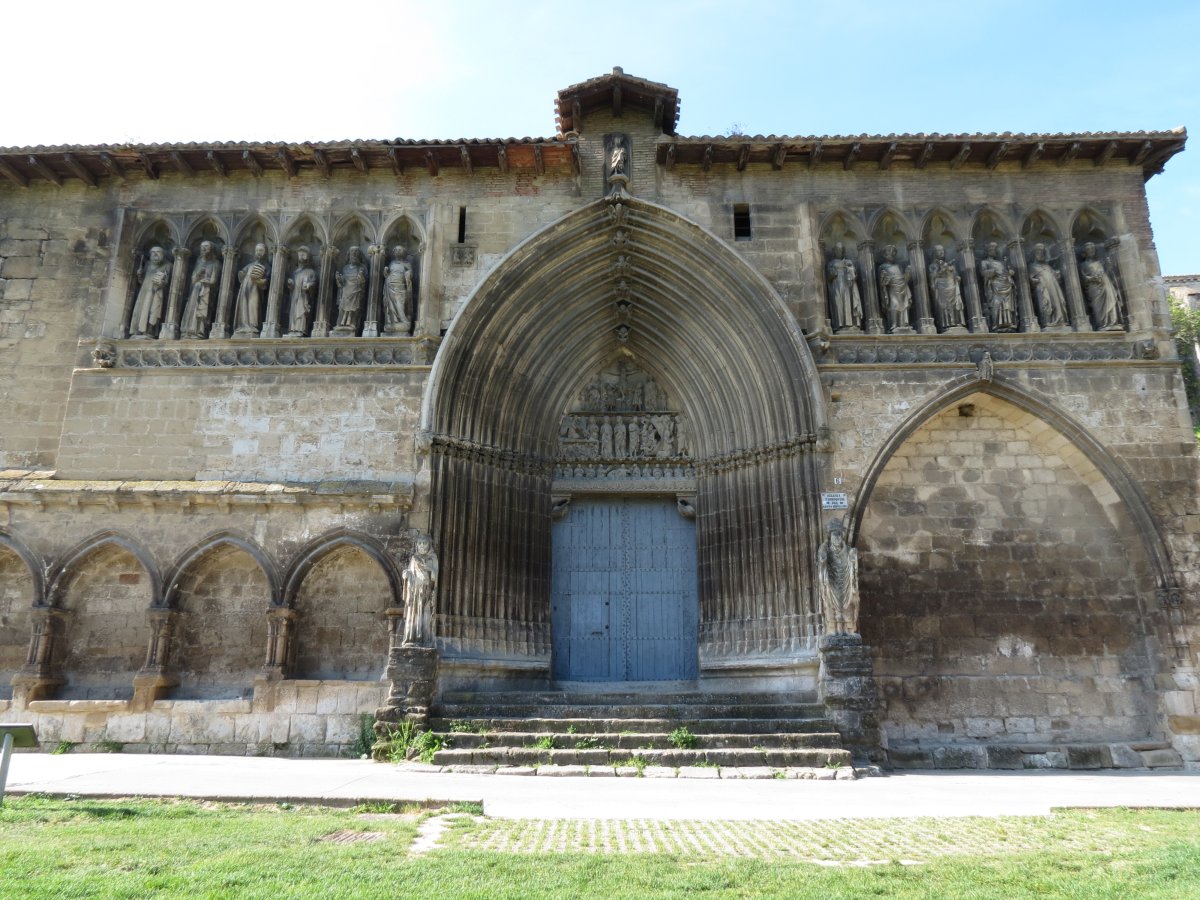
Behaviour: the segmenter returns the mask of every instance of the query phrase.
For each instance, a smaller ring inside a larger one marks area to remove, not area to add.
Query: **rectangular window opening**
[[[734,239],[738,241],[750,241],[752,236],[750,209],[748,203],[739,203],[734,205],[733,214]]]
[[[467,209],[464,205],[459,208],[458,229],[458,235],[457,242],[464,245],[466,238],[466,231]]]

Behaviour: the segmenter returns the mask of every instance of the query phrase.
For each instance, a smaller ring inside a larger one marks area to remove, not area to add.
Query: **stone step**
[[[444,704],[476,704],[503,705],[509,704],[619,706],[652,704],[663,705],[727,705],[818,704],[815,692],[711,692],[691,690],[670,690],[658,691],[648,688],[643,690],[611,691],[537,691],[523,692],[475,691],[449,691],[443,694],[441,699]]]
[[[572,703],[556,704],[544,704],[509,701],[498,703],[440,703],[433,711],[440,719],[462,719],[482,717],[497,718],[529,718],[570,719],[602,717],[608,719],[667,719],[685,722],[706,719],[744,719],[748,718],[791,719],[817,718],[825,715],[824,706],[817,704],[777,703],[767,704],[655,704],[605,705]]]
[[[484,749],[495,747],[537,748],[539,742],[551,741],[554,749],[676,749],[667,733],[623,732],[595,732],[587,734],[562,732],[512,731],[480,733],[458,732],[437,732],[454,749]],[[835,748],[841,745],[840,735],[835,732],[816,732],[812,733],[769,733],[765,734],[695,733],[696,749],[780,749]]]
[[[567,765],[610,766],[626,764],[636,756],[650,766],[681,767],[700,765],[727,767],[800,767],[851,766],[851,757],[849,751],[833,748],[811,749],[696,749],[690,750],[662,749],[640,750],[618,749],[547,750],[518,747],[494,747],[483,749],[445,749],[436,752],[433,759],[435,765],[511,766],[516,765]]]
[[[440,715],[430,718],[430,729],[439,732],[454,732],[461,729],[472,732],[500,732],[567,733],[568,728],[575,728],[575,736],[632,732],[665,734],[684,724],[695,734],[731,734],[746,735],[828,733],[836,731],[831,721],[823,717],[799,718],[763,718],[759,719],[721,718],[682,721],[678,719],[647,718],[529,717],[469,717],[453,718]]]

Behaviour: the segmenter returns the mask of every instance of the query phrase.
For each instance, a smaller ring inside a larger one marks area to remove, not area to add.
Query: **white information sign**
[[[822,492],[821,496],[822,508],[826,510],[841,509],[848,509],[848,494],[845,492]]]

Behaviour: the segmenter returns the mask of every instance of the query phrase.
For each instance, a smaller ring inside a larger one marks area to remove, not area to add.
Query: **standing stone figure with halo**
[[[402,647],[433,647],[433,613],[439,570],[438,559],[432,548],[432,541],[427,535],[421,534],[416,539],[414,552],[402,574],[404,610],[405,617]]]
[[[822,609],[827,634],[857,634],[859,607],[858,578],[858,552],[846,543],[845,522],[841,519],[833,519],[826,525],[827,535],[817,551],[817,568]]]

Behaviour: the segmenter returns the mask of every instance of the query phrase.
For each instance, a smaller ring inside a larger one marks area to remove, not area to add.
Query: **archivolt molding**
[[[669,209],[627,197],[615,204],[601,200],[570,214],[523,242],[478,286],[446,336],[434,364],[423,405],[422,424],[430,433],[546,456],[553,454],[560,414],[585,380],[616,354],[631,358],[672,390],[696,425],[696,450],[700,456],[729,453],[749,445],[768,445],[816,432],[826,418],[815,366],[795,320],[764,278],[715,236]]]
[[[330,553],[344,547],[353,547],[367,554],[381,566],[388,580],[392,595],[392,605],[398,604],[402,593],[402,582],[399,570],[395,562],[381,543],[368,535],[347,529],[338,529],[320,536],[307,544],[297,555],[285,575],[281,600],[277,605],[293,609],[300,590],[311,569]]]
[[[37,554],[16,537],[6,530],[0,528],[0,547],[6,548],[20,558],[25,565],[30,574],[33,586],[33,606],[45,606],[45,598],[46,576],[45,565]]]
[[[162,598],[161,606],[172,609],[178,608],[180,589],[183,579],[198,561],[215,551],[225,548],[233,548],[248,554],[258,565],[269,583],[271,606],[280,606],[281,580],[276,565],[264,550],[251,539],[231,531],[221,531],[208,536],[183,553],[171,570],[166,581],[167,588]]]
[[[108,531],[90,537],[67,552],[51,567],[48,590],[46,596],[46,605],[61,607],[67,583],[79,564],[94,553],[104,547],[113,546],[125,551],[136,558],[146,572],[151,582],[151,606],[161,606],[162,580],[157,563],[149,552],[132,538],[115,531]]]
[[[1101,473],[1123,503],[1146,549],[1159,591],[1175,589],[1177,581],[1164,539],[1144,493],[1127,470],[1085,427],[1067,414],[997,374],[985,379],[976,372],[953,380],[909,416],[892,435],[876,455],[865,475],[849,517],[851,525],[850,542],[855,542],[877,481],[895,452],[926,422],[958,401],[974,393],[989,394],[1007,402],[1048,424],[1080,450]]]

